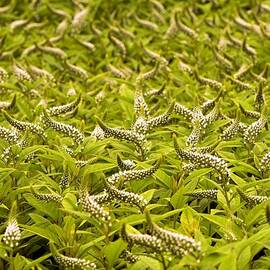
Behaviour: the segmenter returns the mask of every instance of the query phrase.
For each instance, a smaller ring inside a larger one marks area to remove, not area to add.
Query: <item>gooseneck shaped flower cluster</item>
[[[243,200],[247,203],[249,207],[253,207],[255,205],[260,204],[266,201],[269,201],[270,199],[270,197],[266,196],[250,195],[247,194],[242,191],[238,188],[237,187],[237,191],[241,198]]]
[[[197,199],[205,199],[203,198],[215,200],[217,199],[217,194],[218,190],[214,189],[206,189],[208,190],[196,191],[195,191],[183,194],[186,196],[189,196],[194,198]]]
[[[176,256],[182,257],[183,256],[189,254],[197,256],[201,251],[201,244],[200,242],[196,242],[193,238],[183,235],[179,233],[169,231],[159,227],[159,226],[152,221],[150,215],[148,211],[146,211],[146,217],[148,225],[150,230],[150,234],[162,240],[162,241],[170,252]]]
[[[156,236],[152,236],[147,234],[132,234],[127,232],[126,228],[126,224],[124,224],[121,231],[121,235],[122,239],[126,241],[129,245],[130,247],[133,245],[139,245],[147,248],[151,248],[154,251],[158,253],[166,252],[167,251],[167,247],[166,246],[161,239],[157,238]]]
[[[90,260],[73,257],[66,256],[62,254],[59,253],[54,245],[55,244],[50,243],[50,248],[53,256],[56,261],[57,262],[63,267],[68,269],[72,269],[87,270],[96,269],[96,265],[95,263],[90,261]]]
[[[266,126],[267,122],[267,107],[264,107],[264,108],[259,119],[251,124],[245,131],[244,134],[244,142],[248,144],[253,144],[255,143],[258,136],[262,131],[265,126]]]
[[[7,142],[12,144],[13,143],[17,143],[19,140],[19,136],[18,132],[14,129],[8,129],[4,127],[0,126],[0,137],[7,141]]]
[[[32,186],[30,186],[30,190],[34,197],[39,200],[41,201],[48,202],[54,201],[56,202],[60,202],[64,199],[63,198],[61,195],[54,193],[56,194],[48,193],[40,193],[36,192]]]
[[[109,222],[110,224],[111,218],[108,212],[104,210],[104,208],[94,199],[96,198],[88,194],[86,190],[82,190],[80,193],[80,200],[83,210],[89,213],[95,218],[98,220],[100,219],[103,222]]]
[[[41,121],[46,128],[51,128],[66,135],[67,136],[71,137],[76,143],[80,144],[83,142],[84,138],[84,137],[83,133],[73,126],[68,124],[63,124],[65,123],[58,122],[50,118],[46,111],[44,110],[41,116]]]
[[[0,110],[11,110],[16,104],[17,97],[16,94],[15,94],[12,99],[11,101],[0,101]],[[1,75],[0,77],[0,83],[1,81]]]
[[[19,242],[21,238],[21,232],[16,219],[15,218],[11,218],[8,222],[8,224],[4,233],[3,240],[4,243],[10,247],[13,248],[19,245]]]
[[[158,160],[149,168],[148,169],[136,170],[136,169],[121,171],[110,176],[107,180],[109,184],[113,185],[117,184],[120,180],[124,182],[125,181],[139,180],[143,179],[148,176],[150,176],[156,172],[160,165],[160,160]]]
[[[127,203],[132,204],[138,206],[141,211],[142,213],[147,204],[147,202],[141,195],[131,192],[129,192],[117,189],[117,188],[111,185],[107,184],[106,189],[106,190],[108,194],[112,199],[113,200],[118,200]]]
[[[81,101],[81,95],[79,95],[74,101],[67,104],[62,105],[58,106],[54,106],[52,107],[47,109],[46,112],[51,116],[57,116],[61,114],[66,114],[64,113],[70,112],[76,109],[79,105]]]
[[[193,238],[174,232],[169,231],[161,228],[151,221],[150,215],[148,211],[146,211],[146,218],[149,229],[150,234],[139,234],[141,233],[136,234],[127,232],[126,224],[124,224],[121,231],[121,235],[123,239],[128,243],[130,248],[134,245],[138,245],[146,248],[150,248],[151,250],[160,254],[165,253],[170,253],[178,257],[182,257],[188,254],[193,255],[191,256],[199,257],[201,250],[201,246],[200,242],[196,242]]]
[[[100,127],[103,131],[106,137],[113,137],[120,140],[125,140],[134,143],[137,147],[142,148],[144,148],[143,147],[145,140],[144,136],[133,131],[129,130],[125,130],[117,128],[111,128],[107,126],[98,118],[97,117],[97,121]]]
[[[4,115],[6,119],[12,126],[20,131],[22,131],[29,130],[29,131],[38,135],[42,137],[45,137],[44,129],[39,125],[28,122],[21,121],[17,120],[12,117],[6,112],[4,112]]]
[[[120,156],[118,154],[117,157],[117,162],[118,166],[121,171],[131,170],[135,168],[136,165],[135,165],[134,161],[130,160],[122,160]]]
[[[263,172],[264,172],[270,169],[270,152],[267,152],[262,158],[260,161],[259,168],[260,171]]]
[[[175,136],[174,137],[174,146],[177,156],[181,159],[187,160],[190,161],[195,164],[196,167],[205,168],[209,167],[214,169],[219,173],[221,177],[227,181],[228,181],[230,174],[226,161],[216,156],[208,154],[206,154],[195,152],[191,150],[184,150],[180,149]]]

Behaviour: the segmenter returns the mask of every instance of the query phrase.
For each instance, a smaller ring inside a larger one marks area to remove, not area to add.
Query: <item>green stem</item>
[[[162,253],[161,256],[161,261],[163,268],[163,270],[167,270],[167,267],[165,259]]]

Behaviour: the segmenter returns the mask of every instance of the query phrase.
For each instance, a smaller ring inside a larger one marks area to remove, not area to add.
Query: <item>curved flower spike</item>
[[[75,13],[73,18],[71,22],[72,32],[76,33],[80,33],[80,32],[85,25],[86,23],[87,17],[89,13],[89,7],[87,7]]]
[[[158,25],[152,22],[147,20],[141,19],[139,17],[135,16],[136,21],[143,27],[153,31],[156,32],[160,31],[159,30],[159,29]]]
[[[124,71],[119,69],[119,68],[116,67],[111,64],[108,64],[107,67],[108,69],[114,76],[124,79],[128,76],[127,75]]]
[[[201,126],[199,122],[198,121],[194,123],[193,126],[192,132],[191,132],[186,141],[186,145],[189,146],[196,146],[198,143],[202,135],[201,132]]]
[[[225,129],[221,135],[221,138],[224,140],[229,140],[234,137],[241,128],[240,129],[240,124],[239,120],[240,116],[239,111],[238,111],[235,119],[233,119],[230,125]]]
[[[71,73],[75,76],[79,76],[82,79],[87,81],[87,80],[89,77],[88,72],[84,69],[83,68],[72,64],[67,60],[66,59],[64,60],[65,66],[70,72]]]
[[[3,112],[6,119],[12,126],[21,131],[29,130],[29,131],[38,135],[39,135],[44,138],[45,136],[44,129],[40,126],[39,125],[28,122],[21,121],[17,120],[12,117],[6,112],[5,111]]]
[[[160,160],[157,160],[150,168],[141,170],[135,170],[135,169],[127,171],[122,171],[118,173],[116,173],[109,177],[107,180],[109,184],[114,185],[120,181],[121,180],[125,181],[138,180],[144,179],[145,177],[150,176],[156,172],[160,165]]]
[[[200,253],[201,251],[201,244],[200,242],[196,242],[194,239],[178,233],[167,230],[161,228],[152,221],[150,215],[148,211],[146,211],[146,218],[148,225],[150,229],[150,233],[152,236],[157,238],[161,240],[163,245],[165,245],[168,250],[169,251],[176,256],[180,256],[181,257],[185,255],[190,254],[194,255]]]
[[[247,110],[240,104],[239,105],[240,111],[247,117],[256,118],[254,119],[259,119],[261,115],[259,112],[255,111],[251,111]]]
[[[99,194],[93,195],[90,196],[99,204],[109,203],[109,202],[113,201],[113,198],[106,192],[104,192]]]
[[[255,109],[260,110],[261,110],[261,109],[265,103],[265,99],[263,85],[264,84],[260,83],[256,94],[255,96],[254,105]]]
[[[53,75],[46,70],[42,69],[30,64],[28,64],[29,71],[32,76],[35,77],[40,77],[46,79],[48,80],[46,81],[50,81],[54,82],[55,80]]]
[[[134,111],[137,119],[138,118],[141,116],[145,118],[148,118],[150,113],[149,110],[148,106],[144,98],[142,89],[141,88],[141,84],[140,86],[141,81],[135,81],[137,82],[136,85],[134,100]]]
[[[175,106],[175,102],[172,102],[169,108],[166,113],[160,115],[156,117],[152,118],[147,121],[148,131],[149,131],[157,127],[163,126],[169,123],[171,114],[173,113]]]
[[[19,81],[27,81],[31,82],[32,80],[32,79],[29,73],[23,68],[14,63],[13,66],[13,71],[16,77]]]
[[[213,108],[211,112],[210,112],[202,118],[201,122],[201,126],[204,128],[205,128],[212,123],[217,120],[220,114],[220,106],[218,102],[214,108]]]
[[[84,210],[89,213],[95,218],[97,219],[101,219],[104,222],[110,222],[111,218],[108,212],[106,212],[100,204],[96,201],[94,196],[88,195],[86,191],[81,191],[80,198],[81,196],[81,202],[83,210]]]
[[[217,198],[217,192],[219,192],[215,189],[209,189],[201,191],[196,191],[188,193],[186,193],[183,195],[193,197],[197,199],[202,199],[204,198],[216,200]]]
[[[12,248],[19,245],[19,241],[21,238],[21,234],[20,229],[17,222],[15,218],[12,218],[12,219],[8,221],[8,225],[5,231],[3,238],[4,243],[10,247]]]
[[[71,176],[68,169],[66,168],[65,168],[62,176],[60,180],[59,185],[64,188],[64,187],[68,187],[71,179]]]
[[[240,90],[249,89],[247,90],[252,90],[253,88],[253,86],[251,84],[247,83],[244,82],[231,76],[225,76],[236,85],[237,85]]]
[[[222,96],[224,92],[222,88],[218,93],[216,97],[214,99],[205,101],[201,106],[201,109],[203,113],[205,113],[209,110],[213,109],[218,101],[219,101]]]
[[[127,262],[132,263],[134,263],[138,261],[139,260],[139,256],[136,255],[127,250],[125,250],[121,253],[120,258],[124,258]]]
[[[147,204],[147,202],[143,197],[138,194],[132,193],[134,192],[129,192],[117,189],[117,188],[111,185],[107,184],[106,186],[107,192],[113,199],[119,200],[123,202],[135,205],[139,207],[142,213]]]
[[[193,117],[193,111],[182,105],[178,103],[176,103],[174,107],[174,113],[178,115],[180,115],[187,119],[187,120],[191,121]]]
[[[141,42],[141,46],[142,48],[145,53],[146,54],[151,58],[160,63],[160,66],[164,66],[163,67],[168,65],[168,63],[167,59],[166,59],[159,54],[144,47],[142,43]]]
[[[74,101],[64,105],[56,106],[50,108],[45,111],[51,116],[55,116],[66,113],[72,111],[78,106],[81,101],[81,93]]]
[[[222,83],[219,82],[215,80],[207,78],[200,76],[196,68],[195,70],[194,68],[193,72],[196,80],[203,85],[207,85],[214,88],[218,90],[222,89],[223,87]]]
[[[13,108],[15,106],[16,102],[16,94],[15,94],[12,99],[11,102],[5,101],[0,101],[0,110],[9,110]]]
[[[189,162],[191,163],[184,164],[182,168],[184,174],[188,175],[189,173],[197,169],[200,169],[201,167],[200,165],[193,163]]]
[[[114,36],[110,33],[109,35],[109,39],[120,51],[123,57],[126,57],[127,51],[125,44],[119,39],[118,38]]]
[[[96,264],[88,260],[71,257],[66,256],[59,253],[55,247],[54,244],[50,243],[50,249],[56,261],[61,265],[66,268],[77,269],[83,270],[88,269],[96,269]]]
[[[63,197],[57,194],[43,193],[44,194],[40,193],[37,193],[32,186],[30,186],[30,190],[34,197],[39,200],[47,202],[53,201],[57,202],[61,202],[63,199]]]
[[[265,172],[265,171],[270,169],[270,152],[267,152],[262,158],[259,165],[259,169],[261,172]]]
[[[160,63],[158,62],[157,61],[154,67],[154,68],[147,72],[140,74],[136,79],[136,83],[140,83],[141,84],[146,80],[154,78],[158,71],[159,71]]]
[[[193,68],[189,65],[185,63],[179,59],[178,62],[178,69],[181,71],[186,73],[191,76],[193,75]]]
[[[121,232],[121,236],[124,241],[128,242],[129,246],[135,245],[139,245],[147,248],[151,248],[154,251],[160,253],[167,251],[167,247],[166,246],[160,238],[159,240],[156,236],[152,236],[145,234],[131,234],[126,231],[126,224],[123,224]]]
[[[157,89],[153,88],[148,91],[143,95],[146,96],[150,96],[148,97],[152,98],[156,96],[161,96],[165,93],[163,93],[166,87],[166,82],[164,83]]]
[[[217,141],[212,144],[208,146],[204,146],[192,148],[192,150],[195,150],[197,152],[202,153],[204,154],[213,152],[220,142],[222,140],[218,139]]]
[[[0,138],[2,138],[8,142],[11,143],[18,143],[19,139],[19,136],[17,132],[15,131],[17,130],[12,129],[8,129],[4,127],[0,126]]]
[[[259,134],[260,134],[267,123],[267,110],[266,105],[263,110],[259,119],[251,124],[245,131],[244,134],[244,141],[245,143],[254,144]]]
[[[270,197],[266,196],[260,196],[248,195],[246,194],[238,188],[237,187],[237,191],[242,199],[250,206],[252,206],[265,202],[263,201],[267,201],[270,200]]]
[[[8,223],[6,229],[4,233],[3,240],[5,244],[12,248],[19,245],[19,242],[21,238],[21,232],[17,222],[16,217],[15,219],[17,209],[17,205],[16,201],[14,201],[11,208],[8,219]]]
[[[234,68],[234,66],[232,62],[221,54],[219,52],[216,47],[211,48],[213,49],[213,53],[216,59],[220,64],[223,67],[228,71],[232,71]]]
[[[102,140],[107,137],[104,132],[102,128],[98,125],[97,124],[91,134],[92,137],[96,138],[96,140]]]
[[[111,128],[107,126],[97,117],[96,118],[98,123],[100,127],[103,131],[104,132],[106,137],[113,137],[117,139],[129,141],[133,143],[140,148],[143,146],[144,140],[144,136],[129,130],[124,130],[116,128]]]
[[[41,51],[45,53],[45,54],[49,54],[55,57],[57,57],[61,59],[66,59],[67,57],[67,55],[62,49],[54,47],[45,46],[37,44],[35,44],[36,48]]]
[[[134,169],[136,165],[135,164],[132,160],[122,160],[120,156],[118,154],[117,156],[117,163],[120,170],[123,171],[130,170]]]
[[[177,17],[176,19],[176,15],[177,11],[173,11],[173,12],[170,18],[170,24],[166,31],[165,35],[164,36],[165,39],[169,39],[174,37],[177,33],[178,31],[178,27],[176,23]]]
[[[201,168],[205,168],[209,167],[215,169],[223,178],[228,179],[230,174],[226,161],[216,156],[208,154],[197,153],[192,151],[184,150],[180,149],[175,136],[173,137],[174,141],[174,147],[176,151],[177,155],[180,159],[188,160],[201,167]]]
[[[176,24],[179,30],[183,32],[185,34],[189,36],[194,39],[197,39],[198,37],[198,33],[194,30],[189,27],[180,21],[176,13]]]
[[[71,125],[66,124],[52,120],[49,116],[45,110],[44,110],[41,116],[41,120],[44,125],[48,128],[50,127],[55,130],[59,132],[63,133],[68,136],[72,138],[72,139],[79,144],[81,144],[82,143],[84,139],[84,135],[78,129]]]
[[[146,135],[149,129],[149,126],[147,121],[144,117],[140,116],[136,119],[136,120],[131,129],[133,131],[136,133],[143,135],[143,136]]]

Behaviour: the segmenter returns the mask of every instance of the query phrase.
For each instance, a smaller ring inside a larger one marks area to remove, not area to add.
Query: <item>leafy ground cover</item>
[[[157,269],[213,269],[270,269],[270,186],[269,182],[270,156],[269,115],[270,1],[228,1],[222,0],[202,1],[122,1],[79,0],[67,1],[12,0],[0,2],[0,89],[1,93],[0,112],[0,216],[1,220],[0,269],[28,270],[33,269]]]

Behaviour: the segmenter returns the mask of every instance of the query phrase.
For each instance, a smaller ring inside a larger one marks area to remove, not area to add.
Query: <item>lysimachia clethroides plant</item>
[[[138,245],[150,249],[158,254],[170,253],[180,258],[188,254],[193,256],[198,259],[200,258],[201,254],[201,243],[196,241],[192,238],[179,233],[170,231],[162,228],[153,222],[151,218],[150,214],[146,209],[146,218],[147,224],[149,228],[149,234],[137,234],[128,232],[126,224],[123,225],[121,233],[122,238],[129,244],[130,250],[134,245]]]
[[[209,167],[214,169],[219,174],[219,178],[221,179],[223,183],[228,183],[230,175],[230,172],[227,164],[226,161],[214,155],[201,153],[196,151],[196,149],[184,150],[180,148],[177,142],[177,140],[175,134],[173,138],[174,142],[174,147],[177,155],[180,159],[187,160],[191,162],[195,165],[195,168],[205,168]]]
[[[15,201],[12,205],[9,215],[6,228],[4,234],[3,238],[2,238],[4,243],[11,248],[14,248],[19,245],[19,241],[21,240],[21,230],[19,227],[16,217],[17,206],[17,202]]]

